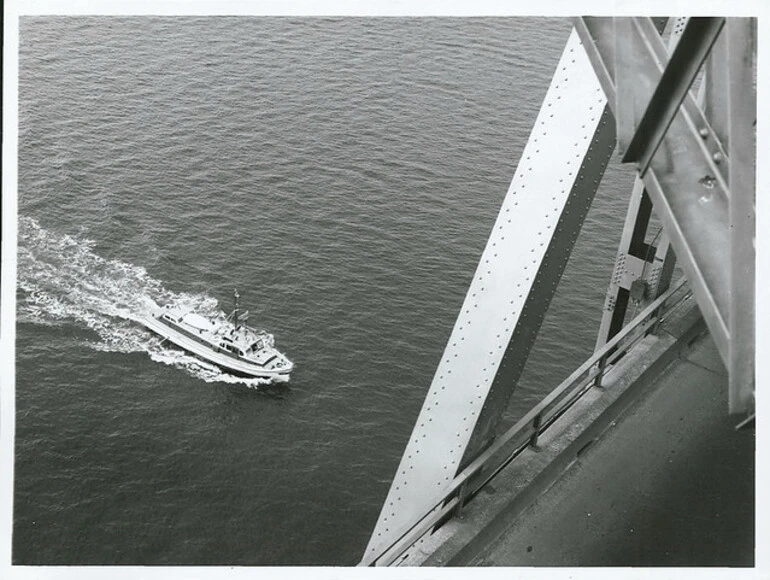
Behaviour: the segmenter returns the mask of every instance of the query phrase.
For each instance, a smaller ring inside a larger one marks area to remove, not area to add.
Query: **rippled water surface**
[[[352,565],[360,558],[570,29],[567,20],[422,18],[38,17],[23,19],[20,32],[19,243],[16,382],[17,414],[13,559],[16,564],[93,564]],[[612,167],[595,202],[509,413],[511,418],[530,407],[591,352],[631,181]],[[210,313],[228,309],[234,287],[256,323],[275,333],[277,346],[297,364],[288,388],[229,376],[163,344],[135,322],[149,302],[186,304]]]

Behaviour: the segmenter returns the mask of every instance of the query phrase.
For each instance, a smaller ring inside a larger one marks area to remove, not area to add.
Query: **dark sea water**
[[[19,564],[353,565],[359,561],[570,29],[563,19],[142,17],[43,17],[22,19],[20,55],[19,220],[16,395],[17,404],[13,562]],[[533,405],[591,353],[632,179],[613,165],[588,218],[507,417],[510,421]],[[193,305],[207,311],[228,310],[234,287],[256,323],[275,333],[277,346],[297,364],[288,388],[228,376],[164,345],[133,321],[151,301]]]

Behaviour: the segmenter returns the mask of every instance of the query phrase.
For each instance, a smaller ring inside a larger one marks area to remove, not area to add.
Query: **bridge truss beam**
[[[615,145],[615,125],[604,95],[576,33],[572,31],[476,271],[363,558],[362,564],[372,564],[401,534],[435,506],[435,499],[452,486],[455,476],[492,442],[500,419],[507,406]]]
[[[730,413],[752,412],[754,403],[754,183],[756,98],[753,74],[755,47],[755,22],[751,19],[689,19],[670,58],[651,18],[618,18],[576,18],[575,24],[617,119],[619,148],[633,159],[688,280],[730,376]],[[715,130],[689,90],[710,53],[718,63],[726,63],[727,72],[720,77],[715,65],[704,66],[713,73],[706,83],[706,101],[715,100],[704,109],[714,115]],[[727,137],[729,155],[720,137]],[[726,43],[719,41],[727,29]]]

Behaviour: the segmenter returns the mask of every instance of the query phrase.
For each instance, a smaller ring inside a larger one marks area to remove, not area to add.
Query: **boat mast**
[[[236,288],[234,291],[234,303],[233,320],[233,324],[237,329],[238,325],[239,305],[239,294]]]

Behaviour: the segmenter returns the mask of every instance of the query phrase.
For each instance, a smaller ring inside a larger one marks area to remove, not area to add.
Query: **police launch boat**
[[[219,367],[228,372],[242,376],[269,379],[286,383],[293,368],[293,363],[275,348],[273,335],[264,330],[257,329],[247,326],[248,312],[239,312],[239,294],[235,291],[235,306],[233,312],[225,318],[223,313],[214,318],[206,317],[192,311],[169,306],[159,309],[143,321],[145,326],[165,339],[194,355]]]

